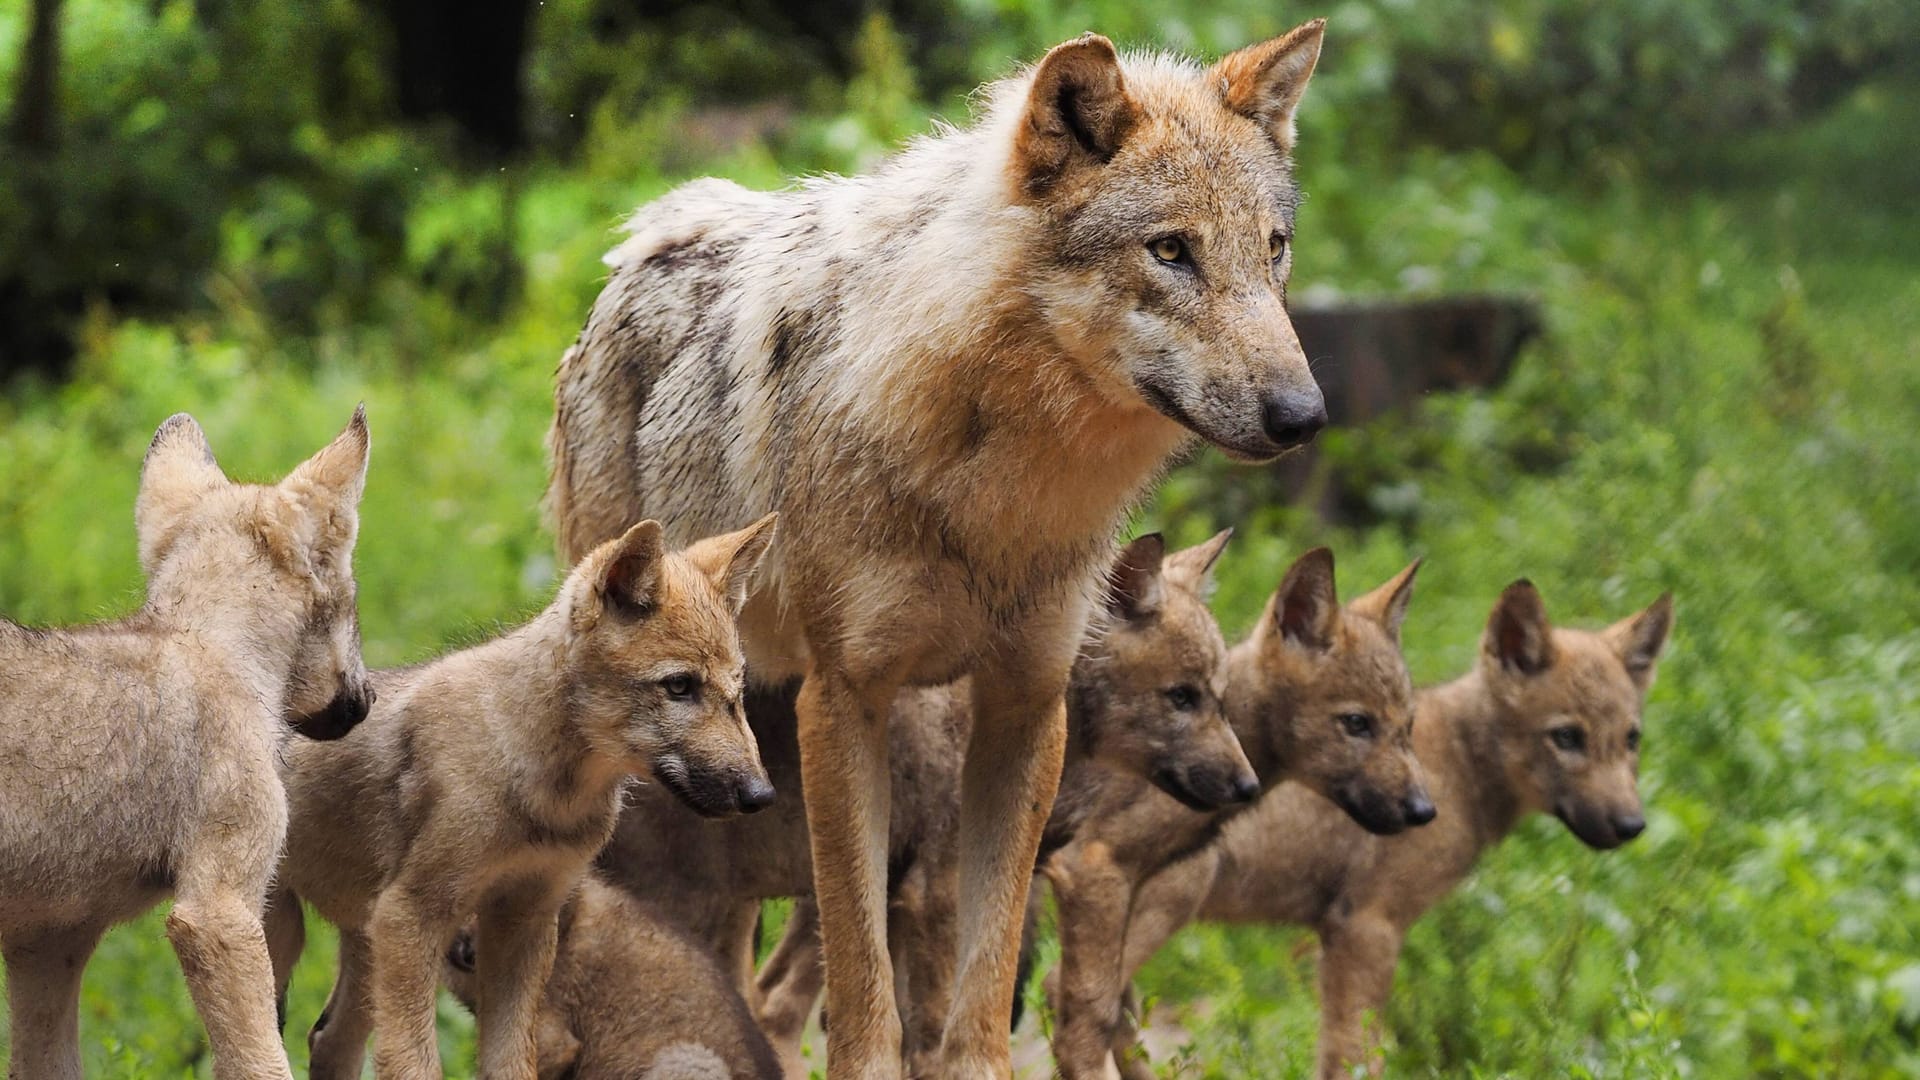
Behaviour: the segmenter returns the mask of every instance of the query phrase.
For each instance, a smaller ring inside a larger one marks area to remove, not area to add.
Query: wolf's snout
[[[1629,841],[1635,838],[1645,830],[1645,819],[1638,813],[1615,815],[1611,821],[1614,832],[1621,842]]]
[[[295,719],[292,725],[300,735],[316,741],[331,741],[343,737],[367,717],[377,697],[375,690],[369,685],[356,688],[343,686],[324,709]]]
[[[1403,811],[1409,824],[1415,826],[1429,824],[1437,815],[1436,807],[1424,791],[1417,791],[1404,800]]]
[[[1326,426],[1328,419],[1322,394],[1315,385],[1306,391],[1286,390],[1270,393],[1262,400],[1262,422],[1264,434],[1274,444],[1286,450],[1308,443]]]
[[[736,793],[736,801],[741,812],[748,814],[757,813],[773,803],[777,793],[767,777],[755,775],[744,778],[738,786]]]
[[[1261,789],[1259,779],[1250,771],[1243,771],[1234,779],[1233,786],[1234,801],[1242,803],[1251,802],[1260,794]]]

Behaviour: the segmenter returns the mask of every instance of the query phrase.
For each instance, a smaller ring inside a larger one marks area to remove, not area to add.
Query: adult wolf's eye
[[[1190,711],[1196,708],[1200,701],[1200,693],[1197,688],[1189,684],[1181,684],[1169,688],[1166,692],[1167,699],[1173,708],[1180,711]]]
[[[1552,729],[1548,734],[1551,741],[1556,748],[1568,752],[1578,752],[1584,750],[1585,740],[1584,732],[1580,728],[1569,726],[1564,726]]]
[[[659,681],[661,686],[665,690],[669,697],[678,700],[684,700],[692,697],[698,685],[697,680],[692,676],[684,673],[669,676]]]
[[[1164,263],[1177,264],[1187,261],[1188,254],[1185,242],[1177,236],[1165,236],[1152,241],[1148,245],[1149,249],[1157,259]]]
[[[1280,261],[1286,251],[1287,237],[1276,231],[1270,235],[1269,242],[1270,259],[1275,262]]]
[[[1348,713],[1340,715],[1336,718],[1342,729],[1348,736],[1356,738],[1372,738],[1374,731],[1374,725],[1373,718],[1368,715],[1360,713]]]

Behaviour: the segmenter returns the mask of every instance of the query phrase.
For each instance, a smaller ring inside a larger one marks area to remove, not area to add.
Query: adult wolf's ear
[[[778,513],[771,513],[744,529],[704,539],[690,547],[686,556],[705,573],[726,598],[734,614],[740,613],[748,597],[753,576],[761,564],[776,533]]]
[[[1334,579],[1334,559],[1329,549],[1320,546],[1302,555],[1288,571],[1272,602],[1272,616],[1279,631],[1288,642],[1320,652],[1331,648],[1340,615]]]
[[[634,614],[646,612],[654,604],[660,588],[665,546],[662,525],[657,521],[648,519],[631,526],[621,537],[588,556],[593,594],[603,608]]]
[[[1074,169],[1102,164],[1114,156],[1139,118],[1138,107],[1127,92],[1117,53],[1109,39],[1089,33],[1051,49],[1034,70],[1021,124],[1015,138],[1014,163],[1022,189],[1031,194],[1040,194]]]
[[[1551,628],[1542,599],[1530,580],[1520,579],[1510,584],[1503,592],[1491,613],[1483,640],[1484,653],[1501,667],[1527,675],[1537,674],[1552,665],[1555,653]]]
[[[1209,73],[1229,109],[1259,122],[1283,151],[1290,151],[1295,141],[1294,114],[1317,62],[1322,43],[1325,19],[1314,19],[1281,36],[1239,50],[1221,59]]]
[[[1658,658],[1668,638],[1674,618],[1672,593],[1663,594],[1646,609],[1611,626],[1602,635],[1618,654],[1637,688],[1644,692],[1651,684]]]
[[[144,459],[135,512],[140,561],[144,570],[151,572],[166,552],[181,516],[209,491],[228,483],[213,454],[204,432],[190,415],[182,412],[168,418],[156,431]]]
[[[1162,533],[1146,533],[1129,542],[1116,557],[1108,572],[1106,599],[1108,609],[1114,616],[1125,619],[1142,619],[1159,610],[1163,598],[1162,573],[1165,545]]]
[[[1423,560],[1417,559],[1392,579],[1368,593],[1354,600],[1350,606],[1357,613],[1373,619],[1381,624],[1397,644],[1400,640],[1401,629],[1413,592],[1414,580]]]

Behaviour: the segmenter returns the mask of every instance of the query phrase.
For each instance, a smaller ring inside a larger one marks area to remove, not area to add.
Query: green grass
[[[1440,288],[1522,287],[1543,299],[1551,330],[1499,392],[1431,402],[1420,416],[1333,435],[1331,453],[1365,464],[1393,494],[1389,524],[1366,532],[1328,530],[1281,506],[1216,521],[1224,493],[1263,490],[1261,476],[1204,455],[1175,474],[1145,518],[1187,542],[1234,523],[1217,608],[1231,632],[1242,631],[1293,556],[1312,542],[1333,543],[1344,593],[1372,586],[1417,554],[1427,558],[1405,636],[1417,678],[1439,680],[1469,664],[1488,605],[1512,577],[1533,577],[1557,619],[1597,625],[1675,590],[1679,624],[1648,709],[1647,836],[1615,854],[1595,855],[1549,820],[1528,823],[1412,934],[1389,1012],[1397,1076],[1896,1076],[1920,1070],[1920,564],[1920,217],[1891,173],[1896,135],[1920,132],[1913,95],[1889,86],[1857,95],[1825,122],[1729,148],[1694,183],[1582,192],[1533,190],[1489,160],[1417,152],[1381,161],[1327,142],[1305,148],[1298,288],[1391,289],[1413,266]],[[649,166],[674,129],[661,123],[604,133],[577,164],[513,176],[513,243],[526,269],[523,297],[484,321],[403,276],[383,285],[389,318],[286,337],[261,315],[242,260],[225,267],[209,312],[154,325],[98,313],[85,336],[80,376],[64,388],[24,387],[0,404],[0,610],[27,622],[72,622],[128,611],[140,595],[130,517],[138,460],[154,424],[176,409],[194,410],[234,475],[271,478],[317,446],[366,400],[376,441],[358,564],[369,662],[399,664],[484,635],[542,604],[555,572],[539,513],[551,371],[596,291],[612,221],[668,181]],[[1299,1075],[1309,1067],[1315,1019],[1310,961],[1295,960],[1290,932],[1199,928],[1183,933],[1147,971],[1142,990],[1182,1014],[1195,1039],[1186,1072],[1225,1077]],[[154,914],[111,934],[88,972],[82,1024],[92,1076],[206,1074],[200,1030]],[[409,224],[419,236],[453,236],[498,208],[485,180],[457,181]],[[289,1045],[297,1071],[328,982],[331,936],[317,931],[292,993]],[[803,147],[783,159],[757,149],[684,171],[720,170],[762,187],[822,159]],[[471,1024],[443,1009],[444,1052],[453,1073],[471,1069]]]

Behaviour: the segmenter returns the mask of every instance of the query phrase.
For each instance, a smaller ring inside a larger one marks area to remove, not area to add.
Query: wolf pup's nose
[[[741,782],[736,793],[737,802],[741,812],[749,814],[756,813],[772,804],[776,795],[775,789],[767,779],[759,777],[750,777]]]
[[[1234,801],[1243,803],[1252,801],[1259,795],[1261,790],[1258,778],[1250,772],[1242,772],[1233,782]]]
[[[1620,841],[1624,842],[1634,839],[1645,830],[1645,822],[1642,816],[1638,814],[1629,814],[1613,817],[1611,824]]]
[[[1307,391],[1282,391],[1270,394],[1262,402],[1262,419],[1264,431],[1268,439],[1285,450],[1309,443],[1328,421],[1323,396],[1316,385]]]
[[[1424,825],[1434,820],[1437,814],[1437,809],[1425,793],[1417,793],[1406,800],[1404,808],[1408,823],[1415,826]]]

